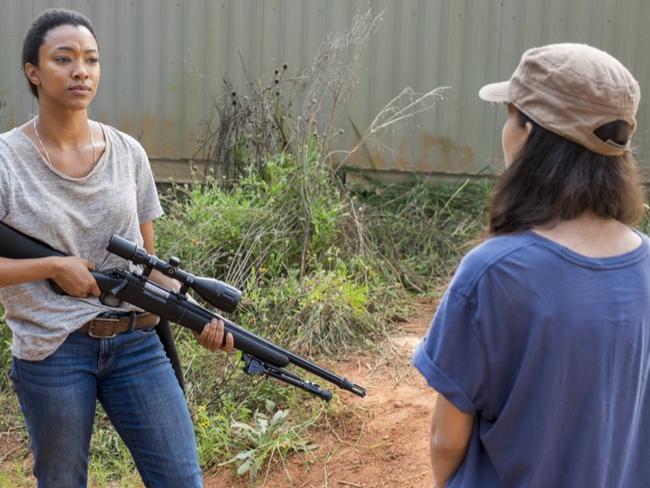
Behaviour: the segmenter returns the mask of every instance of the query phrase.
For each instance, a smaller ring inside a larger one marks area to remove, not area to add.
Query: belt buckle
[[[93,332],[93,328],[95,324],[94,320],[90,322],[87,333],[90,337],[98,339],[104,339],[113,338],[118,335],[117,331],[117,327],[119,324],[119,319],[115,318],[101,317],[103,318],[97,319],[106,322],[113,322],[113,330],[111,335],[98,335]]]

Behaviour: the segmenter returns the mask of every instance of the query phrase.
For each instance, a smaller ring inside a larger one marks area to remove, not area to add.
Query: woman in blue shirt
[[[650,369],[650,257],[647,237],[632,228],[644,216],[643,195],[636,163],[629,147],[640,97],[638,82],[622,64],[603,51],[582,44],[555,44],[527,50],[509,81],[484,86],[478,94],[486,101],[507,103],[508,116],[501,135],[506,168],[496,186],[489,208],[489,238],[464,258],[440,304],[428,334],[415,352],[414,364],[439,394],[431,429],[431,453],[434,477],[439,487],[515,488],[554,487],[650,487],[650,407],[647,380]]]

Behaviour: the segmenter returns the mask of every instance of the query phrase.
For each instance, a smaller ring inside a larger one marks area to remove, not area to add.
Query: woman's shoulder
[[[501,266],[506,261],[508,257],[529,247],[533,239],[528,231],[501,236],[490,237],[475,247],[463,257],[454,277],[452,283],[453,287],[458,291],[466,295],[470,295],[478,281],[495,266]]]
[[[7,131],[0,133],[0,142],[4,146],[13,146],[25,136],[21,133],[22,131],[20,127],[15,127]]]
[[[144,153],[144,150],[140,142],[132,136],[110,125],[106,124],[100,123],[106,137],[109,140],[116,150],[129,152]]]
[[[16,152],[22,153],[28,150],[30,146],[28,138],[22,131],[21,127],[16,127],[0,134],[0,158],[4,158],[8,157],[10,158],[14,157]]]
[[[532,238],[529,232],[520,232],[518,233],[500,236],[490,237],[475,247],[463,257],[462,264],[467,267],[479,270],[490,266],[500,261],[505,257],[531,244]]]

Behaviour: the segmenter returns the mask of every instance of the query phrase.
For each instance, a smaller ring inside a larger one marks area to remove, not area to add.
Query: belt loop
[[[135,311],[131,311],[130,315],[129,324],[129,332],[131,332],[135,330],[137,314]]]

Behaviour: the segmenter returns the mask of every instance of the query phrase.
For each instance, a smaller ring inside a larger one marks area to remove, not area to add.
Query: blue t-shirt
[[[531,232],[489,239],[465,256],[439,306],[428,333],[414,354],[414,365],[426,378],[429,384],[463,412],[475,414],[474,428],[465,459],[446,486],[453,488],[528,488],[545,487],[634,488],[650,486],[650,390],[647,383],[650,366],[650,258],[648,238],[643,236],[641,247],[623,255],[606,258],[587,258]]]

